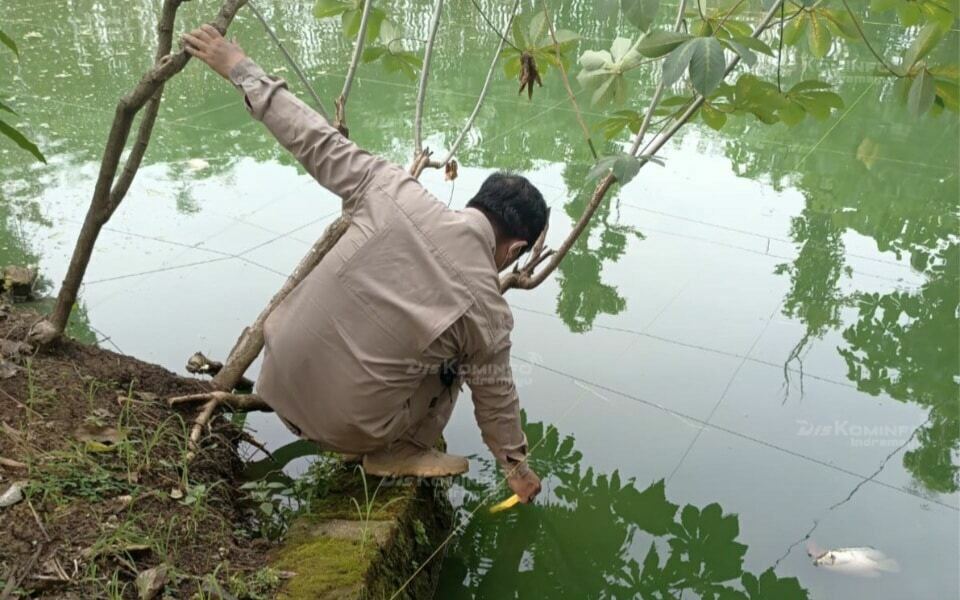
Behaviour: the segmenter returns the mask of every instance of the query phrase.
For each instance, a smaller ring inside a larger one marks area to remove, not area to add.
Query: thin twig
[[[329,121],[329,116],[319,96],[307,79],[304,73],[292,56],[288,51],[252,0],[247,0],[247,4],[251,10],[261,23],[268,35],[279,49],[302,83],[307,89],[315,103],[318,111],[323,117]]]
[[[654,114],[660,102],[666,87],[662,76],[655,90],[654,95],[635,138],[630,151],[631,155],[636,155],[643,140],[650,126]],[[680,31],[684,21],[687,0],[680,0],[676,18],[674,24],[674,31]]]
[[[866,35],[859,21],[846,0],[841,0],[846,10],[850,16],[859,34],[870,52],[883,67],[893,75],[899,78],[904,76],[903,74],[895,70],[886,62],[885,58],[876,51]]]
[[[505,38],[501,34],[499,43],[491,61],[488,71],[475,106],[465,125],[458,135],[445,157],[439,164],[446,165],[454,156],[466,135],[472,127],[488,92],[499,57],[504,45]],[[519,0],[515,0],[513,6],[510,16],[504,28],[504,33],[508,32],[515,16],[519,4]]]
[[[340,95],[345,103],[349,95],[352,85],[363,50],[370,15],[372,11],[373,0],[366,0],[364,3],[364,8],[360,24],[357,41],[355,45],[354,51],[341,94]]]
[[[436,0],[424,55],[415,108],[414,129],[414,136],[415,156],[419,156],[423,151],[422,138],[422,120],[427,84],[434,45],[443,7],[443,0]]]
[[[580,126],[592,156],[595,162],[599,158],[584,120],[578,103],[569,81],[569,78],[564,65],[559,42],[556,33],[556,29],[548,11],[546,0],[542,1],[544,15],[554,47],[555,54],[565,88],[569,98],[574,108],[576,117]]]
[[[486,23],[490,29],[499,35],[502,41],[518,52],[522,52],[523,51],[505,37],[509,30],[508,28],[502,35],[497,28],[493,24],[479,5],[476,0],[471,0],[472,3],[475,9]]]

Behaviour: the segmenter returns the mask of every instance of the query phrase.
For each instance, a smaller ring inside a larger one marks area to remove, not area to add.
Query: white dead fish
[[[808,555],[814,559],[813,565],[848,575],[873,578],[878,577],[884,572],[893,573],[900,571],[898,563],[893,559],[887,557],[883,552],[871,547],[858,547],[840,548],[829,550],[821,550],[811,543],[808,547]]]
[[[209,163],[205,160],[201,158],[194,158],[186,161],[187,168],[191,171],[199,171],[205,169],[209,167]]]

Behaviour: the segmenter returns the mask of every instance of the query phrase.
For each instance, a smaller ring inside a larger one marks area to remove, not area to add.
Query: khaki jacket
[[[510,368],[512,313],[501,293],[494,259],[495,237],[487,218],[475,209],[449,210],[403,169],[358,147],[288,91],[283,80],[267,76],[254,62],[246,58],[231,71],[231,80],[244,95],[247,108],[323,187],[340,196],[352,224],[330,253],[272,313],[265,325],[265,357],[256,388],[266,402],[307,437],[335,450],[366,453],[402,437],[412,426],[410,399],[421,385],[432,384],[441,361],[454,358],[461,362],[461,377],[471,388],[477,422],[487,445],[505,468],[525,459],[526,441],[521,429],[518,397]]]

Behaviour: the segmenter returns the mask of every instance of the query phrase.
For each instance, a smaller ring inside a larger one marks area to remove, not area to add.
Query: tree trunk
[[[40,344],[50,343],[61,336],[68,322],[99,234],[127,193],[146,152],[160,105],[164,84],[185,67],[190,57],[184,50],[170,55],[176,13],[184,0],[165,0],[157,27],[158,41],[155,64],[141,79],[135,88],[118,102],[113,123],[108,137],[92,199],[53,310],[48,318],[38,324],[31,333],[32,340]],[[225,0],[212,26],[225,33],[239,9],[247,0]],[[147,105],[141,120],[136,141],[121,175],[116,178],[121,156],[126,146],[134,118]]]

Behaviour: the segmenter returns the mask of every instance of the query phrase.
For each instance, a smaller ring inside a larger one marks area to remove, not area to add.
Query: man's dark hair
[[[486,179],[475,196],[468,202],[467,207],[479,209],[493,221],[499,235],[525,240],[527,244],[525,251],[530,249],[547,224],[548,209],[541,193],[529,180],[522,176],[505,172],[496,172]]]

